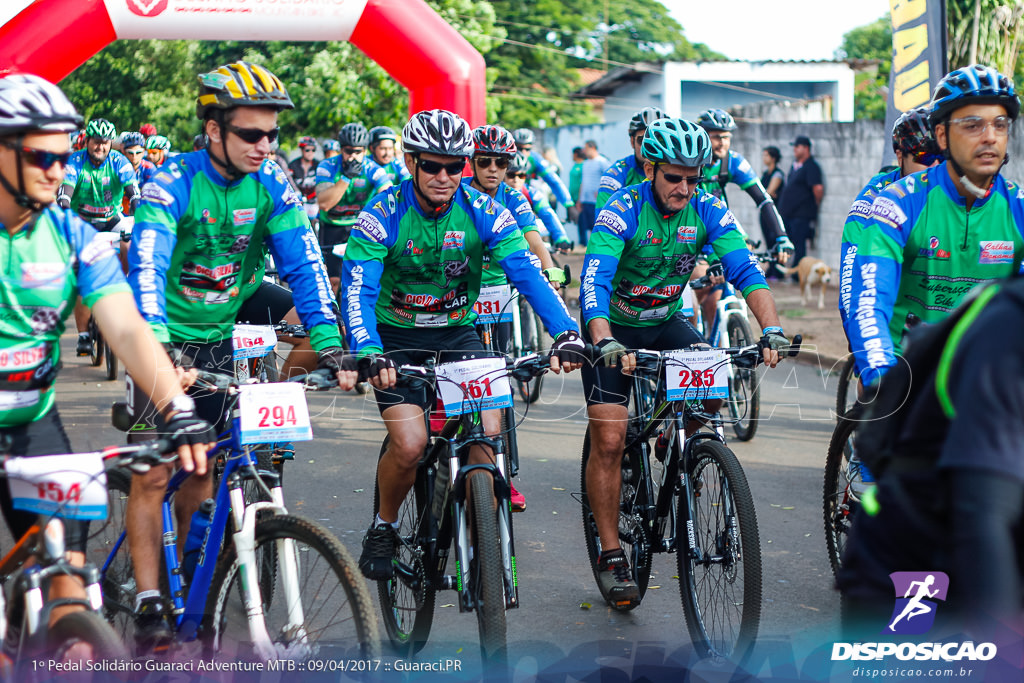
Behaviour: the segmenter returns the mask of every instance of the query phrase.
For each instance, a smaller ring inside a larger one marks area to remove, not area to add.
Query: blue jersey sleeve
[[[526,186],[525,190],[529,193],[533,206],[533,210],[544,225],[549,233],[552,244],[563,241],[569,241],[559,218],[548,202],[540,193]]]
[[[64,176],[62,184],[74,187],[77,185],[78,177],[80,173],[83,156],[86,152],[81,150],[72,154],[64,168]]]
[[[701,192],[690,201],[696,202],[695,207],[698,215],[708,230],[708,242],[722,263],[726,279],[745,296],[757,289],[767,289],[767,283],[762,272],[757,266],[757,262],[747,249],[744,235],[732,213],[721,200],[707,193]]]
[[[542,179],[549,187],[558,202],[564,206],[571,206],[573,204],[568,191],[555,170],[541,155],[531,149],[530,158],[533,163],[536,175]]]
[[[121,153],[114,150],[109,153],[113,167],[122,186],[127,186],[134,183],[138,187],[138,179],[134,169],[128,159]]]
[[[324,184],[332,185],[337,182],[337,177],[341,156],[339,155],[332,158],[322,160],[318,165],[316,171],[316,185],[318,187]]]
[[[405,165],[403,159],[399,156],[389,163],[394,169],[396,173],[396,177],[399,183],[412,179],[411,173]]]
[[[729,173],[731,182],[735,183],[742,189],[746,189],[755,183],[759,182],[759,178],[748,161],[741,155],[730,150],[729,155]]]
[[[366,159],[364,165],[364,169],[369,180],[373,187],[373,195],[379,194],[392,185],[390,177],[382,167],[372,160]]]
[[[613,280],[618,269],[619,261],[627,243],[635,236],[639,223],[640,205],[631,195],[629,189],[623,189],[612,195],[604,208],[599,211],[585,257],[580,292],[582,315],[585,324],[596,318],[608,319]]]
[[[522,232],[537,231],[536,218],[532,207],[528,199],[521,193],[504,184],[504,198],[503,205],[512,212],[518,226]]]

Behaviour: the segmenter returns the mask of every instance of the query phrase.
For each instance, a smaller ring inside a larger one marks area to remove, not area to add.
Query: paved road
[[[580,451],[585,425],[579,373],[563,378],[548,376],[540,403],[530,407],[519,430],[522,471],[517,485],[528,499],[528,510],[515,518],[522,608],[508,614],[508,638],[518,677],[537,671],[590,671],[597,656],[603,666],[619,667],[635,680],[641,665],[658,667],[667,652],[685,661],[690,652],[680,601],[674,555],[655,556],[650,590],[639,609],[621,614],[604,606],[591,574],[582,535],[580,508],[573,495],[579,490]],[[825,554],[821,518],[822,470],[826,446],[834,423],[828,409],[834,395],[834,379],[825,380],[815,366],[790,363],[763,374],[762,425],[751,443],[732,443],[750,482],[757,510],[764,561],[764,599],[761,630],[762,641],[785,660],[792,662],[791,646],[802,652],[820,645],[837,622],[838,604]],[[335,392],[309,396],[316,441],[298,445],[297,460],[286,472],[285,495],[291,509],[329,526],[357,557],[363,532],[370,521],[376,458],[384,431],[372,398]],[[73,357],[70,334],[65,337],[66,367],[60,378],[59,405],[76,450],[119,442],[119,435],[108,426],[109,404],[123,393],[122,382],[102,382],[100,371]],[[433,634],[419,661],[461,659],[467,668],[477,665],[476,616],[457,612],[454,591],[438,596]]]

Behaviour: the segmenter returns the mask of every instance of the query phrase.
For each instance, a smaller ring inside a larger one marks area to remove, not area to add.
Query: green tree
[[[1024,3],[1014,0],[947,0],[947,19],[949,43],[947,47],[950,69],[970,65],[975,23],[975,13],[978,12],[976,57],[973,61],[992,66],[1003,73],[1014,74],[1016,82],[1021,82],[1022,66],[1019,50],[1024,32]]]
[[[841,46],[835,53],[836,59],[859,59],[880,61],[876,69],[860,72],[855,76],[855,118],[885,120],[892,55],[892,28],[889,16],[885,16],[872,23],[853,29],[844,35]]]

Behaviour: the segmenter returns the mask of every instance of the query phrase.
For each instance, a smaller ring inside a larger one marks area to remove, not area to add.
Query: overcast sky
[[[661,0],[683,27],[685,37],[692,42],[702,42],[731,59],[748,60],[807,60],[830,59],[841,43],[843,35],[851,29],[870,23],[889,13],[889,0],[688,0]]]

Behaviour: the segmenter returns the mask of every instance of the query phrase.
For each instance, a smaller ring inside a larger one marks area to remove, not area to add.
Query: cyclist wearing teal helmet
[[[600,365],[583,367],[584,396],[587,400],[591,448],[585,475],[589,500],[602,547],[598,568],[602,592],[618,604],[639,600],[639,590],[629,562],[620,546],[617,522],[621,481],[620,473],[632,383],[627,375],[636,365],[630,349],[676,350],[705,341],[682,314],[682,293],[704,245],[709,244],[723,263],[726,278],[742,292],[759,323],[769,346],[764,352],[765,362],[773,367],[779,362],[778,348],[787,345],[770,291],[760,270],[752,262],[737,222],[722,202],[699,188],[701,168],[711,155],[711,142],[703,128],[682,119],[666,118],[651,122],[641,143],[646,181],[615,191],[597,217],[584,262],[580,297],[585,337],[603,353]],[[706,403],[707,410],[716,410],[716,401]]]

